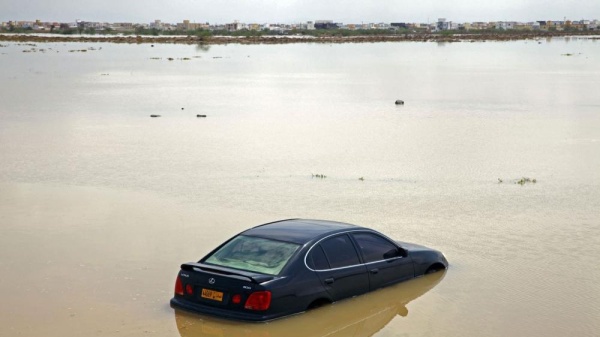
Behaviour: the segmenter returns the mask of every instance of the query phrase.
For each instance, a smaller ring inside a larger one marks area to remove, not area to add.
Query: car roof
[[[342,232],[346,230],[357,229],[361,229],[362,227],[346,223],[324,220],[300,219],[288,219],[257,226],[241,233],[243,235],[248,235],[302,244],[309,242],[314,239],[320,238],[338,232]]]

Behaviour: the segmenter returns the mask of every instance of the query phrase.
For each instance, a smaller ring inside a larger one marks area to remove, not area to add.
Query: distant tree
[[[194,35],[203,39],[204,39],[208,38],[212,36],[212,32],[208,30],[200,28],[194,31],[193,34]]]
[[[156,36],[160,35],[160,30],[154,27],[149,29],[141,26],[137,26],[135,29],[135,34],[138,35],[151,35]]]

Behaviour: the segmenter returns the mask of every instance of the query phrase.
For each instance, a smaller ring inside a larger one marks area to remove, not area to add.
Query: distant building
[[[547,22],[545,21],[537,21],[537,25],[534,25],[538,28],[536,29],[543,30],[547,30]]]
[[[452,26],[452,22],[450,21],[446,21],[446,19],[444,18],[439,18],[436,24],[436,30],[440,31],[453,29]]]
[[[189,21],[191,20],[183,20],[183,22],[177,24],[177,28],[178,30],[191,31],[199,29],[204,29],[208,28],[208,23],[194,23]]]
[[[165,25],[161,22],[162,21],[157,19],[157,20],[153,21],[155,22],[150,23],[149,27],[154,29],[161,30],[165,30]]]
[[[251,23],[247,25],[247,29],[253,31],[259,31],[263,29],[263,25],[261,24],[255,23]]]
[[[302,30],[313,30],[315,29],[315,25],[313,21],[308,21],[305,23],[301,23],[293,25],[292,24],[292,28],[294,28]]]
[[[339,28],[339,25],[331,20],[316,20],[314,24],[315,29],[335,29]]]
[[[515,25],[514,23],[513,29],[521,31],[529,31],[533,29],[533,23],[516,23]]]
[[[496,29],[501,30],[513,30],[514,28],[515,23],[513,22],[497,22],[495,26]]]
[[[111,28],[116,31],[119,32],[130,32],[134,30],[134,24],[132,23],[113,23]]]
[[[228,31],[237,31],[243,29],[242,25],[241,25],[237,20],[232,23],[229,23],[225,25],[225,29]]]
[[[405,23],[396,23],[398,22],[394,23],[394,22],[390,24],[392,28],[393,27],[401,29],[408,29],[408,25]]]

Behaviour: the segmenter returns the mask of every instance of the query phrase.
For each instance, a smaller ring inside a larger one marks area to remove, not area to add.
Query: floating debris
[[[161,117],[161,115],[155,114],[151,114],[150,117],[154,118]]]
[[[206,115],[197,114],[197,118],[205,118],[208,116]]]
[[[364,181],[364,177],[361,177],[357,180]]]
[[[314,178],[318,178],[323,179],[327,177],[326,175],[322,174],[312,174],[313,179]]]
[[[395,103],[397,105],[404,105],[404,101],[402,100],[396,100]]]
[[[175,59],[173,58],[168,58],[169,61],[173,61]]]
[[[522,178],[515,183],[522,185],[523,185],[527,183],[534,183],[534,184],[538,181],[534,178],[535,179],[526,178],[528,177],[524,177]]]
[[[523,178],[511,180],[511,182],[515,184],[524,185],[528,183],[533,183],[533,184],[537,183],[537,179],[534,178],[522,177]],[[498,178],[498,184],[500,184],[504,182],[504,180],[500,178]]]

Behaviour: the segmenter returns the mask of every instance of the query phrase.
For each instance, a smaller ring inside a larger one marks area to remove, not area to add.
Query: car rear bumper
[[[194,303],[174,297],[170,302],[171,307],[175,309],[182,309],[188,311],[214,316],[222,318],[246,321],[262,322],[271,320],[282,316],[284,315],[270,314],[265,314],[249,312],[236,311],[204,305],[198,303]]]

